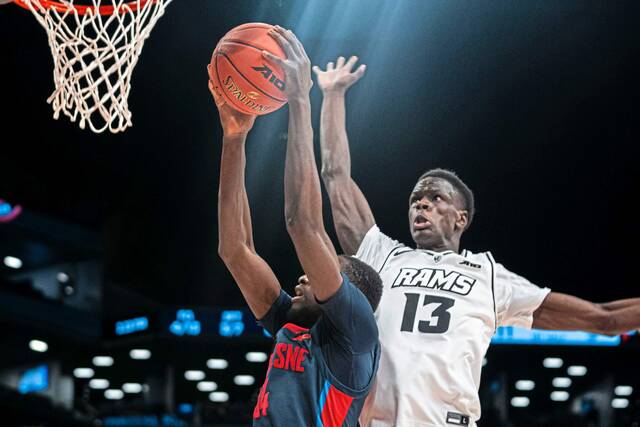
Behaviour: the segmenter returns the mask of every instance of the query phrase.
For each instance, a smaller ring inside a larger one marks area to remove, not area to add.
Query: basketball
[[[279,66],[263,57],[262,52],[264,50],[284,59],[286,55],[279,45],[268,33],[272,26],[264,23],[247,23],[232,29],[220,40],[213,53],[211,61],[214,78],[212,82],[214,87],[222,94],[229,105],[242,112],[254,115],[262,115],[270,113],[282,107],[287,101],[284,89],[286,84],[283,72]]]

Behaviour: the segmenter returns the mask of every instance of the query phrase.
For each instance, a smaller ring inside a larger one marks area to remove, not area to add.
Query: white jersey
[[[411,426],[444,426],[451,425],[474,426],[481,413],[478,391],[483,358],[498,325],[509,325],[531,328],[532,315],[550,291],[546,288],[540,288],[496,263],[489,252],[474,254],[464,250],[460,255],[452,251],[438,252],[410,248],[391,239],[374,226],[369,230],[355,256],[370,265],[380,273],[384,287],[381,301],[375,314],[378,324],[382,353],[375,386],[362,413],[361,420],[364,427]]]

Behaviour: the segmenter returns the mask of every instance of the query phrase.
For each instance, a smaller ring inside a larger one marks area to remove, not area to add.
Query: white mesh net
[[[54,62],[54,77],[55,89],[47,101],[53,106],[55,120],[62,112],[74,122],[78,119],[80,128],[84,129],[87,124],[92,131],[98,133],[108,130],[114,133],[123,131],[132,124],[128,103],[131,76],[145,42],[157,21],[164,13],[164,9],[173,0],[92,0],[82,5],[74,5],[74,0],[61,0],[55,8],[45,0],[20,0],[22,4],[28,7],[46,31]],[[102,16],[97,11],[105,6],[113,8],[113,13]]]

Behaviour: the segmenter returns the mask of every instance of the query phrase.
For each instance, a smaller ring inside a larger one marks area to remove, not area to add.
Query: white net
[[[54,62],[54,77],[55,89],[47,101],[52,105],[55,119],[59,118],[60,111],[74,122],[79,119],[79,127],[83,129],[88,125],[93,132],[100,133],[108,129],[113,133],[124,131],[132,122],[127,100],[131,86],[131,76],[145,42],[157,21],[164,13],[164,9],[173,0],[92,0],[82,5],[74,4],[74,0],[62,0],[53,7],[45,0],[21,0],[22,4],[28,7],[46,31]],[[99,10],[105,11],[105,6],[114,10],[110,14],[100,15]]]

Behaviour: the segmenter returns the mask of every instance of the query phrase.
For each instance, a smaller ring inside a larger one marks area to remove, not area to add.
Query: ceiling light
[[[553,391],[550,396],[551,400],[556,401],[567,401],[569,398],[569,393],[565,391]]]
[[[563,366],[563,360],[559,358],[551,357],[543,359],[543,366],[546,368],[559,368]]]
[[[106,389],[108,388],[110,384],[108,380],[104,379],[99,379],[93,378],[95,379],[91,379],[89,383],[89,387],[93,389]]]
[[[629,403],[630,402],[626,399],[622,398],[616,398],[612,400],[611,405],[613,408],[618,409],[623,409],[628,407]]]
[[[229,396],[228,393],[224,392],[214,392],[210,393],[209,398],[212,402],[225,402],[229,400]]]
[[[123,398],[124,394],[122,390],[116,389],[107,389],[109,390],[105,390],[104,394],[105,398],[112,400],[119,400]]]
[[[141,360],[146,360],[150,358],[151,357],[151,353],[149,350],[145,349],[132,349],[129,354],[132,359]]]
[[[37,352],[45,352],[48,350],[48,346],[46,342],[38,340],[30,340],[29,345],[30,349]]]
[[[529,391],[534,389],[535,387],[535,382],[530,380],[518,380],[515,385],[515,388],[518,390],[525,391]]]
[[[139,393],[141,392],[143,388],[141,384],[137,383],[126,383],[122,385],[122,390],[127,393]]]
[[[516,397],[511,398],[511,405],[514,407],[518,407],[523,408],[521,407],[526,407],[530,404],[529,398],[525,397],[520,396]]]
[[[573,381],[569,378],[565,377],[557,377],[552,380],[552,383],[553,387],[560,388],[566,388],[571,386],[572,382]]]
[[[202,371],[196,370],[189,370],[184,373],[185,379],[192,381],[200,381],[204,379],[206,374]]]
[[[197,388],[199,391],[206,392],[211,392],[216,390],[217,389],[217,385],[215,382],[211,381],[202,381],[197,384]]]
[[[73,374],[76,378],[90,378],[94,376],[94,369],[90,368],[79,367],[79,368],[74,369]]]
[[[10,256],[5,256],[4,259],[4,263],[7,267],[15,269],[19,269],[23,266],[22,260],[16,257]]]
[[[114,362],[113,358],[109,356],[95,356],[92,361],[95,366],[106,367],[112,366]]]
[[[256,363],[265,362],[267,359],[267,354],[263,352],[248,352],[245,357],[247,361]]]
[[[210,369],[225,369],[229,366],[227,360],[223,359],[209,359],[207,362],[207,367]]]
[[[631,386],[621,385],[615,387],[615,391],[614,391],[617,396],[629,396],[633,393],[633,389]]]
[[[234,383],[237,385],[243,385],[241,386],[248,385],[253,385],[255,381],[254,377],[250,375],[238,375],[234,377]]]
[[[583,366],[569,366],[567,370],[568,375],[573,376],[582,376],[586,375],[587,371],[587,368]]]

